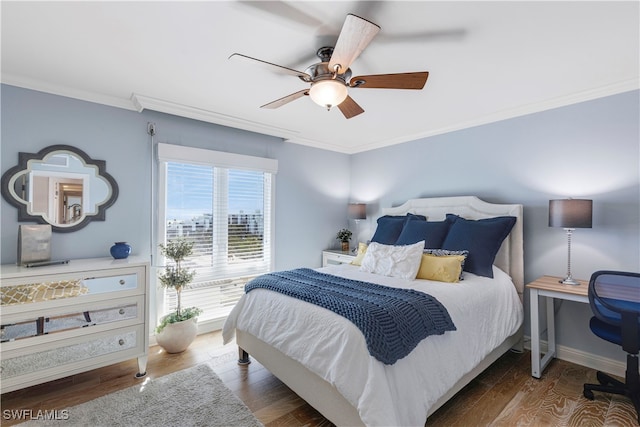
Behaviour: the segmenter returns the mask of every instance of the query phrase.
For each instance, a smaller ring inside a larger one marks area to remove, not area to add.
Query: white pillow
[[[421,262],[425,241],[421,241],[414,244],[400,246],[386,245],[375,242],[370,243],[361,264],[360,271],[368,272],[376,274],[413,280],[416,276]]]

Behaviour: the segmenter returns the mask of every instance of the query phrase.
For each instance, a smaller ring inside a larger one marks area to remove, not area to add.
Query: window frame
[[[276,182],[275,178],[278,168],[278,160],[238,154],[163,143],[157,143],[157,150],[158,170],[157,177],[158,187],[156,233],[157,240],[154,250],[154,259],[158,260],[156,267],[161,268],[166,263],[159,250],[157,243],[166,242],[166,226],[165,222],[167,202],[167,162],[182,163],[229,169],[256,171],[271,174],[270,181],[270,199],[268,216],[270,220],[269,231],[266,244],[268,248],[270,257],[268,267],[269,271],[273,271],[275,262],[275,190]],[[166,299],[164,290],[159,290],[156,299],[158,320],[163,316]],[[218,323],[221,319],[211,319],[210,321]]]

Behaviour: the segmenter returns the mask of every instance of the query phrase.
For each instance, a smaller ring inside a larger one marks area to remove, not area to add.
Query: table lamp
[[[366,204],[362,203],[349,203],[348,208],[348,215],[349,219],[353,219],[357,222],[362,219],[366,219]]]
[[[354,220],[356,224],[356,240],[359,235],[359,222],[364,219],[366,219],[366,209],[367,205],[363,203],[348,203],[348,218]],[[356,241],[356,245],[353,251],[357,251],[358,246],[358,242]]]
[[[568,249],[567,270],[567,276],[559,283],[574,285],[579,285],[578,281],[572,278],[571,271],[571,240],[572,232],[577,228],[592,228],[592,200],[582,199],[559,199],[559,200],[549,200],[549,221],[548,225],[551,227],[560,227],[564,228],[567,234]]]

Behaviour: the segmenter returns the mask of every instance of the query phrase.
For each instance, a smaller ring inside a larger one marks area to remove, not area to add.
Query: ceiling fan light
[[[314,102],[319,105],[328,109],[343,102],[349,94],[346,85],[337,80],[322,80],[312,84],[308,94]]]

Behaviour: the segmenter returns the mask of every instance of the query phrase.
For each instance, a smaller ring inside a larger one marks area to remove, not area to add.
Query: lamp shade
[[[559,199],[559,200],[549,200],[549,227],[578,228],[592,228],[592,200],[582,199]]]
[[[362,203],[350,203],[348,206],[348,217],[351,219],[359,220],[364,219],[366,219],[366,204]]]

